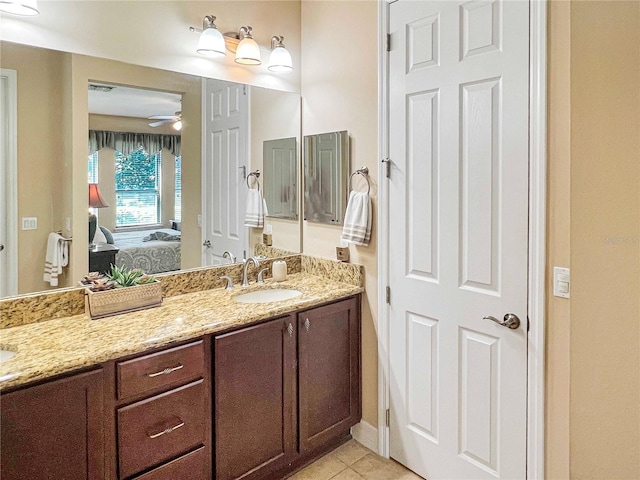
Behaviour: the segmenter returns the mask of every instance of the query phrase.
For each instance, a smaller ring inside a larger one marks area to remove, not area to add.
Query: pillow
[[[97,228],[93,239],[91,243],[96,244],[105,244],[107,243],[107,239],[103,232],[101,228]]]
[[[110,230],[103,226],[99,226],[100,229],[104,235],[106,239],[106,243],[109,244],[114,244],[114,241],[112,233]]]

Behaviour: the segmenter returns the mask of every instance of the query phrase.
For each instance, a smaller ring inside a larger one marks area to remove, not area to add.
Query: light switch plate
[[[570,298],[570,271],[568,268],[558,267],[554,267],[553,274],[553,284],[554,296],[562,298]]]
[[[37,217],[22,217],[22,230],[37,230]]]

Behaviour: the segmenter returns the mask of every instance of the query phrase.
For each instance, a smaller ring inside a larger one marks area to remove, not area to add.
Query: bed
[[[115,261],[118,266],[129,268],[138,268],[148,274],[153,274],[177,270],[181,269],[181,252],[180,231],[169,229],[158,229],[154,230],[135,231],[112,233],[114,244],[119,249]]]

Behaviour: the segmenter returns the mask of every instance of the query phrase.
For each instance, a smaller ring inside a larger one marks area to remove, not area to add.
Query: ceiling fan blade
[[[149,117],[148,118],[148,119],[153,120],[169,120],[175,118],[175,115],[154,115]]]
[[[166,124],[175,122],[174,121],[173,116],[171,119],[160,120],[160,121],[149,123],[149,126],[153,127],[157,127]]]

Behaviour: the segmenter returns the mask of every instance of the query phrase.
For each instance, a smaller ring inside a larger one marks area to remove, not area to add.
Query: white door
[[[17,74],[15,70],[1,69],[0,74],[0,297],[17,294],[17,258],[18,252],[17,229],[17,193],[16,189],[17,179],[17,161],[16,157],[17,141],[16,135],[17,119]]]
[[[390,262],[390,456],[430,480],[447,479],[524,479],[526,475],[528,166],[528,131],[529,3],[525,1],[398,1],[390,5],[389,146],[392,165],[389,188]],[[501,321],[506,313],[514,314],[523,322],[518,329],[510,329],[483,317],[492,316]]]
[[[229,262],[221,256],[227,250],[239,259],[245,258],[248,247],[248,231],[244,224],[247,187],[245,181],[248,164],[247,142],[248,134],[248,106],[246,85],[211,79],[206,79],[203,105],[205,154],[203,161],[203,265],[213,265]]]

